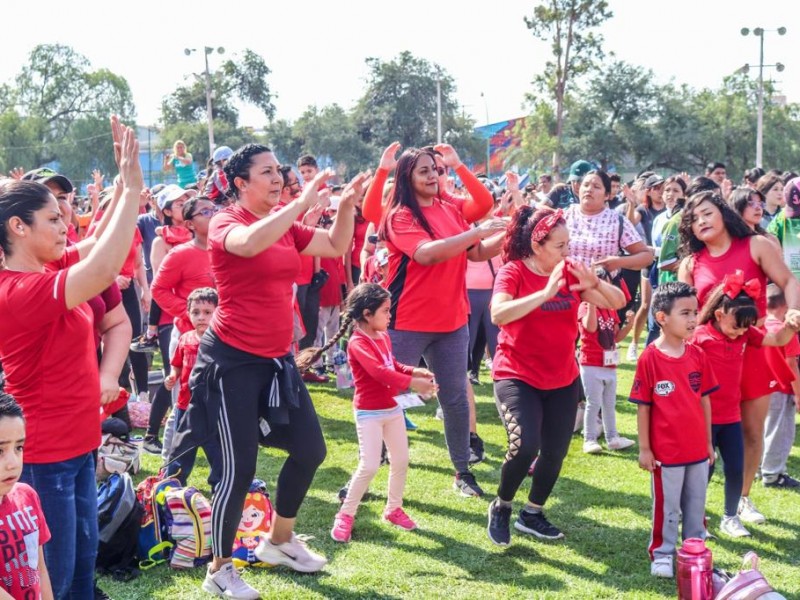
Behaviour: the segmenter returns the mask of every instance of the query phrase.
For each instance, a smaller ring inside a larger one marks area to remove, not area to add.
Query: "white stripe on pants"
[[[615,368],[580,365],[581,379],[586,399],[586,405],[584,417],[584,441],[596,441],[600,434],[598,426],[598,414],[602,407],[602,419],[606,442],[618,436],[615,411],[617,379],[617,374]]]
[[[795,438],[795,422],[796,408],[793,395],[780,392],[776,392],[770,395],[770,402],[765,424],[764,452],[761,467],[762,475],[765,482],[772,482],[787,471],[787,463]]]

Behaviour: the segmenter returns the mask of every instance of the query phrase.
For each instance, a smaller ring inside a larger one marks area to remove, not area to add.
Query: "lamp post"
[[[216,51],[214,48],[206,46],[204,49],[205,75],[205,88],[208,131],[209,157],[213,155],[215,145],[214,140],[212,105],[212,99],[211,80],[208,61],[208,56]],[[198,51],[194,48],[186,48],[184,52],[186,56],[190,56],[192,52]],[[222,46],[215,49],[220,54],[224,54],[225,50]]]
[[[764,93],[763,84],[763,71],[764,67],[774,67],[780,72],[784,70],[784,65],[780,63],[769,65],[764,65],[764,36],[767,31],[775,31],[781,36],[786,34],[786,27],[780,27],[774,30],[766,30],[760,27],[752,29],[753,35],[760,37],[760,50],[759,67],[758,90],[757,134],[756,147],[756,167],[762,167],[763,149],[763,97]],[[749,28],[742,28],[740,32],[742,36],[748,36],[751,32]],[[741,71],[746,73],[749,69],[749,64],[745,64]]]
[[[487,128],[487,135],[486,158],[486,174],[487,178],[490,178],[490,168],[491,146],[491,133]],[[486,95],[481,91],[481,97],[483,98],[486,116],[487,127],[488,129],[489,121],[488,105]]]

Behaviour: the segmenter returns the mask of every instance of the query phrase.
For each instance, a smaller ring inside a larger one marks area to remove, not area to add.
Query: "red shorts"
[[[750,401],[770,394],[777,389],[774,384],[786,377],[775,373],[767,360],[765,348],[747,345],[743,356],[744,363],[740,388],[742,401]]]

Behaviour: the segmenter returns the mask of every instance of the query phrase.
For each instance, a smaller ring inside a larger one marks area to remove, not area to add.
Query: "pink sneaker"
[[[351,534],[354,520],[353,516],[340,512],[336,514],[333,526],[331,532],[331,536],[334,541],[345,543],[349,542],[351,539]]]
[[[402,508],[398,507],[391,512],[384,512],[383,516],[383,520],[409,531],[417,528],[416,523],[404,512]]]

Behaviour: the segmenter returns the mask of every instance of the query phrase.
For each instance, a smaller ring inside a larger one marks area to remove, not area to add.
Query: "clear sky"
[[[184,55],[184,47],[223,46],[228,56],[249,47],[261,55],[272,71],[267,81],[276,95],[277,118],[294,120],[310,105],[339,104],[349,109],[363,92],[367,71],[364,59],[373,56],[388,61],[404,50],[442,66],[456,81],[458,103],[481,124],[525,115],[523,103],[534,75],[542,69],[550,47],[532,36],[522,20],[538,2],[517,0],[406,0],[394,3],[357,0],[306,0],[299,2],[206,1],[178,2],[144,0],[121,2],[39,0],[33,7],[25,2],[6,2],[3,7],[4,32],[1,38],[0,80],[7,81],[19,71],[32,47],[41,43],[65,43],[86,56],[95,68],[105,67],[125,77],[131,86],[140,126],[158,122],[161,99],[193,73],[203,71],[203,54]],[[606,50],[616,52],[617,58],[652,69],[658,80],[712,87],[745,63],[758,64],[758,38],[739,34],[742,27],[774,29],[783,24],[789,30],[785,36],[767,33],[764,63],[784,62],[786,71],[765,70],[790,101],[800,102],[800,2],[792,0],[608,0],[614,16],[603,28]],[[255,109],[242,109],[242,125],[262,126],[266,119]],[[215,54],[210,57],[212,70],[222,58]]]

